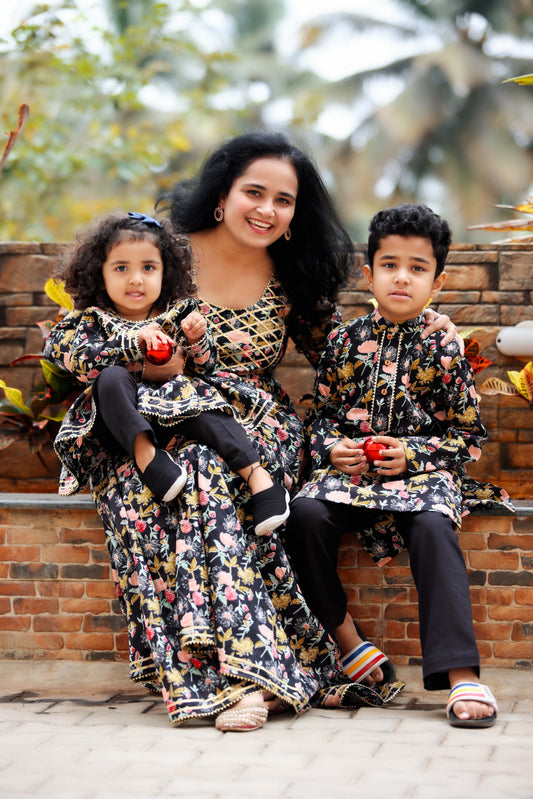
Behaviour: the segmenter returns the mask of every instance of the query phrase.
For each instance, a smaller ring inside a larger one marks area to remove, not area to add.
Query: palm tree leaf
[[[509,396],[516,396],[517,393],[513,386],[496,377],[491,377],[486,380],[479,388],[480,393],[488,395],[502,394]]]

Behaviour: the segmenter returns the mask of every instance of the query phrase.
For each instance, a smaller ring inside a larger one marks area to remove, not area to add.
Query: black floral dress
[[[342,325],[329,336],[317,371],[313,403],[306,421],[312,470],[299,495],[383,511],[373,528],[358,532],[362,545],[381,566],[403,549],[403,541],[396,529],[392,512],[435,511],[450,517],[458,528],[468,509],[477,505],[503,505],[512,510],[507,492],[489,483],[482,483],[467,477],[464,465],[479,459],[486,432],[481,421],[473,376],[468,361],[462,357],[455,341],[442,348],[440,333],[423,340],[419,337],[424,325],[423,317],[400,323],[388,322],[377,310],[362,318]],[[388,479],[369,467],[361,475],[346,475],[329,463],[329,451],[344,437],[361,441],[372,435],[389,435],[403,442],[407,460],[407,472]]]
[[[244,483],[213,451],[198,443],[176,438],[167,447],[189,472],[186,486],[173,503],[156,502],[128,458],[108,454],[97,442],[81,435],[77,446],[82,447],[96,505],[103,521],[117,593],[128,625],[131,678],[160,686],[172,724],[218,713],[258,687],[268,689],[299,713],[314,705],[356,707],[362,704],[382,705],[398,691],[397,685],[377,690],[348,682],[338,665],[335,644],[309,610],[299,590],[277,531],[267,537],[255,537],[249,507],[250,496]],[[290,319],[287,302],[279,283],[272,279],[258,303],[241,311],[217,308],[199,300],[199,310],[206,316],[218,348],[219,368],[201,376],[226,401],[248,432],[262,461],[276,480],[292,488],[299,479],[302,450],[302,426],[289,399],[272,374],[284,353],[289,330],[298,346],[315,364],[327,333],[341,320],[335,313],[318,329]],[[68,347],[63,349],[63,331],[53,328],[47,348],[48,358],[68,366]]]

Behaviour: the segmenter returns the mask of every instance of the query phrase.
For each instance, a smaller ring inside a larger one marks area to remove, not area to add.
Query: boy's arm
[[[72,373],[83,383],[91,382],[107,367],[114,364],[126,366],[131,365],[133,371],[136,363],[140,372],[143,355],[137,344],[137,331],[128,329],[110,317],[104,318],[90,311],[73,311],[53,327],[45,343],[44,356],[47,360]]]
[[[338,415],[339,400],[336,350],[339,345],[337,332],[332,332],[328,338],[318,365],[314,386],[313,401],[305,422],[305,427],[308,440],[308,449],[315,468],[321,468],[329,463],[329,454],[332,448],[344,438],[345,434],[341,431]]]
[[[469,462],[476,461],[480,458],[482,444],[487,440],[487,433],[481,421],[473,374],[467,360],[459,354],[457,345],[453,343],[444,348],[437,345],[435,356],[435,362],[437,369],[432,385],[435,408],[434,415],[441,429],[432,437],[398,437],[404,446],[407,459],[408,473],[431,471],[438,469],[455,469]]]

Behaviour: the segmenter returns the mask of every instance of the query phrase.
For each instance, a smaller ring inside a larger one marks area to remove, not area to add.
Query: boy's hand
[[[181,327],[190,345],[197,342],[205,335],[207,328],[207,321],[198,311],[192,311],[181,321]]]
[[[158,366],[154,365],[147,361],[145,363],[143,375],[143,379],[151,382],[164,383],[170,380],[177,375],[183,373],[185,360],[182,347],[177,346],[169,361],[162,365]]]
[[[159,343],[169,342],[175,347],[176,342],[170,337],[156,324],[151,324],[142,328],[137,335],[137,340],[140,347],[145,350],[157,347]]]
[[[344,438],[329,451],[329,458],[330,462],[335,468],[344,473],[350,475],[361,474],[365,469],[367,462],[363,454],[362,443],[357,443],[348,438]]]
[[[372,440],[377,444],[382,443],[384,447],[382,456],[374,461],[375,472],[384,476],[390,476],[400,474],[407,471],[407,460],[403,444],[399,440],[389,436],[372,436]]]
[[[441,343],[444,346],[454,340],[458,343],[461,355],[464,355],[464,340],[459,334],[456,327],[447,315],[436,313],[432,308],[425,308],[424,313],[426,323],[424,328],[421,333],[421,338],[425,339],[431,334],[441,330],[445,331]]]

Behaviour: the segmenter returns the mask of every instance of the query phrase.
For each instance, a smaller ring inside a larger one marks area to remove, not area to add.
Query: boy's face
[[[393,323],[415,318],[420,314],[430,299],[434,298],[446,280],[444,271],[435,279],[436,263],[431,240],[417,236],[389,235],[381,240],[374,257],[373,270],[366,264],[364,268],[366,280],[378,304],[378,309],[381,315]]]

